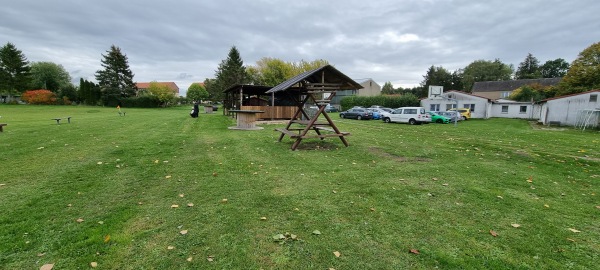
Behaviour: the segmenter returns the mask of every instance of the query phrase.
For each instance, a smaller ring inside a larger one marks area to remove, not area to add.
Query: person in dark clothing
[[[199,107],[197,102],[194,102],[193,108],[191,112],[190,113],[191,117],[193,118],[197,118],[199,113]]]

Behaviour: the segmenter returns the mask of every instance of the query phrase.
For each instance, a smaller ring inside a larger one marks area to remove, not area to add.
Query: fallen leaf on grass
[[[518,228],[522,225],[514,223],[510,225],[515,228]]]
[[[438,179],[439,178],[434,178],[436,177],[432,178],[433,181],[437,181]]]
[[[173,176],[170,175],[165,176],[166,179],[169,179]]]
[[[503,197],[499,195],[498,194],[497,198],[502,199],[503,199]]]
[[[100,161],[101,162],[97,162],[98,165],[102,165],[104,163]]]
[[[262,217],[261,216],[260,220],[264,221],[268,219],[266,217]]]
[[[600,205],[597,205],[596,208],[599,209],[600,209]]]
[[[108,234],[104,236],[104,243],[108,243],[109,242],[111,238],[109,234]]]
[[[336,257],[340,257],[341,255],[342,254],[338,251],[334,251],[333,253],[335,256]]]
[[[582,232],[578,230],[573,228],[568,228],[569,231],[570,229],[570,231],[575,233],[579,233]]]
[[[544,207],[549,208],[550,206],[548,204],[544,204]]]
[[[207,259],[208,262],[213,262],[214,260],[214,256],[208,256]]]
[[[529,177],[527,180],[528,183],[532,183],[533,182],[533,178],[534,177],[530,176]]]
[[[179,197],[183,198],[185,195],[183,194],[179,194]]]
[[[332,190],[332,193],[336,194],[338,192],[336,190]]]
[[[312,234],[317,235],[321,235],[321,232],[318,230],[314,230],[312,233]]]
[[[490,230],[489,232],[492,236],[497,237],[498,236],[497,232],[493,231],[495,230]]]
[[[192,203],[188,203],[187,205],[188,207],[192,207],[195,205]]]
[[[409,252],[415,254],[420,254],[419,250],[415,249],[410,249]]]
[[[0,184],[0,187],[5,186],[7,185],[5,184]]]
[[[186,261],[191,262],[192,262],[193,258],[192,257],[188,257],[186,260]]]
[[[75,221],[79,223],[80,223],[84,221],[82,218],[79,218]]]
[[[170,208],[177,208],[180,206],[176,204],[174,204],[170,206],[172,207]]]
[[[375,208],[370,208],[370,211],[375,211]]]
[[[216,172],[213,172],[212,174],[215,178],[218,174]]]
[[[72,207],[72,204],[68,204],[67,207]]]
[[[577,241],[571,238],[566,238],[567,240],[572,242],[576,242]]]
[[[223,198],[221,202],[223,203],[227,203],[228,201],[228,199],[224,198],[224,200]]]
[[[155,164],[159,163],[159,160],[155,160],[154,162]]]
[[[91,262],[90,265],[92,268],[96,268],[98,266],[97,262]]]
[[[105,223],[102,221],[98,221],[98,224],[103,225]]]
[[[138,205],[142,205],[144,203],[142,202],[138,202]]]
[[[38,253],[37,256],[40,257],[44,256],[46,254],[44,253]]]
[[[53,269],[54,264],[45,264],[41,266],[40,269],[41,270],[49,270]]]
[[[180,232],[181,235],[186,235],[188,232],[188,230],[183,230],[181,231]]]
[[[176,247],[172,246],[168,246],[167,248],[168,250],[172,250]]]

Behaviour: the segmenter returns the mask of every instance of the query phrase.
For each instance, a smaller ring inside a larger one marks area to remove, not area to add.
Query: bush
[[[22,100],[30,104],[38,104],[49,105],[56,104],[57,98],[56,99],[56,94],[48,90],[41,89],[39,90],[31,90],[24,92],[22,96],[21,95],[21,100]]]
[[[414,95],[409,93],[399,96],[369,96],[365,97],[361,96],[354,96],[346,97],[341,100],[341,104],[342,110],[347,110],[355,106],[368,107],[375,105],[391,108],[405,107],[412,106],[420,106],[420,102],[418,98]]]

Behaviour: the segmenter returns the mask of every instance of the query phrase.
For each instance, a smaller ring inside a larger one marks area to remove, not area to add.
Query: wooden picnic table
[[[264,113],[264,111],[256,110],[229,110],[229,112],[231,112],[236,113],[237,125],[238,126],[233,127],[229,127],[229,129],[238,130],[261,130],[264,128],[262,127],[257,127],[256,124],[257,114],[260,113]]]

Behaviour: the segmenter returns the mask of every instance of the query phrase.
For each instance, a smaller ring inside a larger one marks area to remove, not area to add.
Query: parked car
[[[332,105],[331,104],[327,104],[325,110],[327,112],[338,112],[338,109]]]
[[[462,116],[462,120],[467,120],[471,118],[471,112],[469,108],[452,108],[447,111],[456,111],[460,112],[461,116]]]
[[[383,116],[382,120],[387,123],[397,122],[402,123],[407,123],[413,125],[431,122],[431,117],[426,111],[424,107],[402,107],[395,110],[391,113],[387,113]]]
[[[372,119],[379,120],[377,119],[381,119],[381,115],[382,111],[380,109],[376,108],[367,108],[368,111],[372,112],[373,116]]]
[[[435,113],[446,117],[450,119],[450,122],[462,121],[462,114],[461,116],[460,112],[454,111],[435,111]]]
[[[355,107],[357,108],[353,108],[346,111],[340,112],[340,117],[343,118],[351,118],[359,120],[366,119],[372,119],[373,117],[373,113],[369,111],[365,108]]]
[[[431,122],[438,123],[449,123],[450,121],[451,120],[447,117],[441,115],[435,112],[431,111],[428,111],[430,112],[426,112],[431,116]]]

